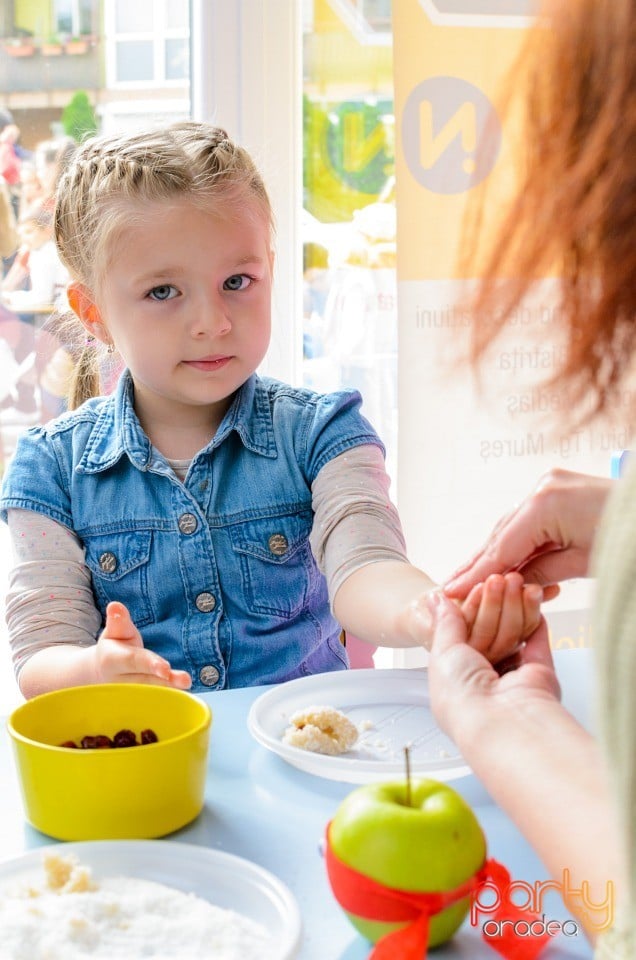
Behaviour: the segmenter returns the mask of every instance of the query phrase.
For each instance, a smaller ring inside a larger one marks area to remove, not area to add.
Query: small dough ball
[[[290,718],[290,724],[283,734],[283,742],[301,749],[332,756],[342,754],[354,746],[358,738],[358,730],[354,723],[342,712],[330,706],[312,706],[296,711]]]

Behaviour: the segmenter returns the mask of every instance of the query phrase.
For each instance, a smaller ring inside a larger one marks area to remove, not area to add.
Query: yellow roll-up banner
[[[471,319],[461,304],[465,278],[458,275],[458,246],[469,192],[488,184],[486,222],[497,220],[498,200],[510,189],[514,152],[523,148],[510,123],[504,123],[496,110],[497,96],[532,21],[532,0],[393,0],[396,149],[399,334],[399,447],[398,498],[412,560],[441,582],[479,547],[497,520],[530,492],[544,471],[556,466],[609,476],[612,452],[630,442],[618,409],[616,421],[565,434],[564,396],[540,384],[557,368],[561,357],[554,304],[554,278],[546,277],[517,312],[483,373],[485,393],[477,392],[471,372],[446,362]],[[553,646],[578,646],[590,643],[588,582],[570,585],[550,607]]]

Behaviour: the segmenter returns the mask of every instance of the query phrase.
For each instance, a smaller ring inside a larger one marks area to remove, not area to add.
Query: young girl
[[[79,148],[59,182],[55,215],[56,242],[70,275],[69,302],[91,340],[80,360],[71,412],[24,435],[6,476],[0,507],[10,526],[16,557],[7,600],[7,619],[21,691],[26,697],[63,685],[122,680],[169,684],[198,691],[270,683],[348,667],[341,627],[373,643],[391,647],[428,644],[429,615],[425,600],[434,583],[407,562],[399,521],[389,498],[381,442],[359,411],[360,396],[351,390],[323,396],[255,375],[269,344],[272,277],[272,215],[265,187],[249,156],[218,128],[188,121],[164,130],[124,137],[94,138]],[[497,661],[539,622],[540,587],[523,588],[520,575],[495,576],[463,605],[475,645]],[[96,341],[119,353],[126,367],[112,396],[91,396],[98,392]]]

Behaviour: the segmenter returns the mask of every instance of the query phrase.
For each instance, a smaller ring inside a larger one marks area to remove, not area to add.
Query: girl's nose
[[[192,325],[193,335],[197,337],[214,336],[221,336],[229,332],[231,328],[231,322],[229,311],[223,301],[218,298],[205,298],[195,309],[195,317]]]

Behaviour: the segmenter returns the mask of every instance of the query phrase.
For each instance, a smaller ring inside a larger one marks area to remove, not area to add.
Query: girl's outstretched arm
[[[360,638],[379,646],[392,647],[430,647],[433,636],[433,624],[428,599],[437,586],[419,569],[406,562],[384,561],[360,567],[345,580],[335,597],[334,610],[336,617],[345,630]],[[515,652],[523,641],[534,633],[541,621],[540,607],[542,596],[541,588],[536,585],[524,586],[521,575],[513,573],[503,576],[495,575],[478,587],[461,606],[466,624],[468,642],[495,664]]]
[[[311,543],[317,562],[325,574],[334,614],[345,631],[376,646],[392,647],[431,646],[431,621],[426,602],[426,595],[437,586],[428,575],[408,562],[406,546],[398,514],[389,496],[390,483],[381,449],[371,444],[365,444],[346,451],[323,466],[312,485],[314,516]],[[466,615],[471,631],[471,642],[495,661],[509,655],[524,637],[531,634],[540,621],[541,589],[535,586],[523,589],[523,578],[516,574],[491,577],[478,596],[475,591],[466,603]]]

